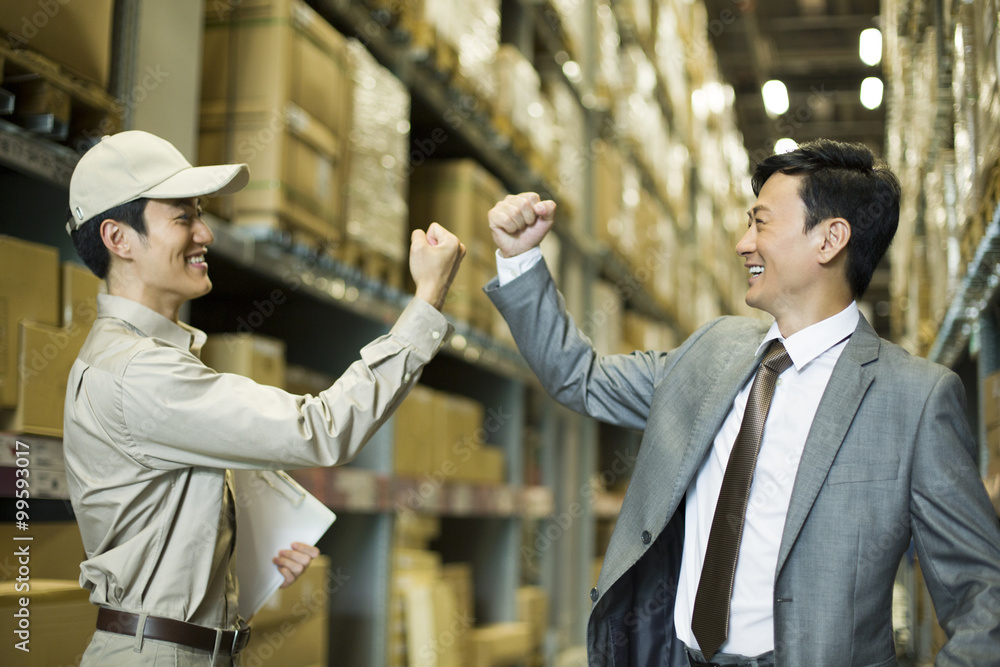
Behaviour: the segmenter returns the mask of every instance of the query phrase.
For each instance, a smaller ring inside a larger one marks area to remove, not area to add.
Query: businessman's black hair
[[[140,237],[146,237],[147,231],[144,215],[148,199],[141,198],[119,205],[93,217],[71,233],[71,238],[79,256],[86,266],[100,279],[106,279],[110,266],[110,254],[101,237],[100,226],[104,220],[111,219],[127,225],[137,232]]]
[[[874,270],[885,253],[898,227],[901,190],[899,181],[886,164],[864,145],[822,139],[803,144],[791,152],[772,155],[758,163],[752,177],[753,192],[758,195],[765,182],[776,172],[804,176],[799,193],[807,211],[805,232],[822,221],[834,217],[842,217],[851,224],[851,235],[847,249],[847,278],[854,297],[861,298],[869,286]]]

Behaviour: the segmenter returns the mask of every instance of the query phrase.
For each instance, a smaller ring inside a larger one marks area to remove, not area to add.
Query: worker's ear
[[[124,259],[132,259],[132,254],[127,232],[128,227],[113,219],[104,219],[100,225],[100,234],[102,241],[109,252]]]

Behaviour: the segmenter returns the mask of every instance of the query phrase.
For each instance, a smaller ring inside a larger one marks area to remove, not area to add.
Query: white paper
[[[239,589],[239,613],[246,620],[259,610],[284,581],[272,559],[282,550],[290,549],[292,541],[314,545],[336,519],[335,514],[283,471],[255,471],[233,470],[233,477],[236,512],[236,552]]]

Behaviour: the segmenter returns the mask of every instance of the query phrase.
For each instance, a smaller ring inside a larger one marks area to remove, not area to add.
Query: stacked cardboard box
[[[991,374],[984,379],[982,387],[981,405],[982,409],[982,423],[986,426],[987,442],[987,461],[1000,460],[1000,371]]]
[[[349,46],[353,87],[353,110],[350,137],[350,161],[347,180],[346,232],[348,240],[361,248],[362,252],[376,254],[396,266],[406,266],[408,246],[408,212],[409,134],[410,96],[407,88],[390,72],[379,64],[364,45],[353,40]]]
[[[285,380],[286,367],[285,360],[285,345],[283,341],[258,334],[240,333],[210,334],[202,349],[201,358],[205,365],[221,373],[232,373],[245,376],[258,383],[283,388]]]
[[[558,158],[557,129],[558,120],[550,101],[542,93],[540,75],[527,58],[513,44],[504,44],[497,52],[494,64],[497,85],[495,95],[491,101],[494,120],[500,130],[513,139],[513,149],[524,157],[536,172],[545,173]]]
[[[279,589],[254,616],[251,622],[252,629],[250,642],[242,657],[243,664],[264,667],[313,667],[327,664],[329,651],[329,594],[328,586],[330,559],[322,555],[314,559],[303,575],[289,589]]]
[[[395,413],[394,471],[397,476],[417,477],[429,474],[450,480],[472,482],[482,484],[502,484],[506,478],[505,455],[502,448],[486,444],[483,428],[484,408],[481,403],[465,397],[433,390],[421,385],[416,385]]]
[[[548,628],[548,607],[549,603],[548,596],[544,589],[538,586],[521,586],[517,592],[518,620],[527,624],[531,632],[531,645],[536,664],[541,656],[544,642]]]
[[[597,0],[596,5],[595,40],[597,63],[597,69],[595,75],[595,86],[598,103],[607,109],[625,90],[619,65],[619,50],[621,42],[621,37],[615,16],[610,4],[607,0]]]
[[[389,664],[394,666],[427,667],[459,667],[470,664],[466,656],[469,634],[474,622],[472,603],[473,598],[472,569],[468,563],[453,563],[442,565],[440,554],[426,550],[426,545],[421,548],[393,548],[389,658]]]
[[[624,316],[624,332],[621,351],[626,354],[635,351],[657,350],[664,351],[671,350],[676,344],[676,336],[674,330],[663,323],[637,313],[626,310]]]
[[[18,388],[18,346],[20,322],[24,320],[55,326],[60,323],[59,302],[59,257],[57,249],[8,237],[0,237],[0,325],[0,408],[13,408],[17,406]]]
[[[452,284],[446,303],[446,311],[485,332],[491,331],[495,310],[481,289],[496,273],[494,249],[488,226],[488,211],[507,194],[500,182],[476,162],[471,160],[450,160],[426,163],[413,171],[410,184],[410,224],[412,229],[426,229],[431,222],[437,222],[459,237],[467,249],[467,254]]]
[[[623,214],[622,208],[624,159],[620,150],[613,144],[599,139],[593,143],[594,163],[594,230],[599,241],[614,248],[616,244],[614,231],[623,227],[620,220]]]
[[[110,76],[112,33],[114,2],[110,0],[92,0],[86,3],[57,2],[52,3],[35,0],[6,0],[0,7],[0,30],[12,48],[30,48],[53,61],[63,68],[95,84],[102,89],[107,90]]]
[[[0,347],[7,362],[6,371],[0,375],[4,397],[15,396],[14,405],[7,403],[11,410],[0,412],[0,427],[11,432],[61,437],[66,385],[71,368],[96,316],[96,299],[102,288],[101,281],[80,265],[65,263],[60,272],[56,250],[5,237],[0,242],[0,255],[5,255],[9,261],[0,260],[5,273],[10,272],[0,283],[0,297],[8,306]],[[12,355],[17,362],[10,363]]]
[[[37,578],[31,577],[30,590],[25,590],[25,584],[14,581],[0,582],[0,631],[7,638],[0,647],[0,663],[7,665],[23,665],[27,667],[50,667],[54,665],[77,665],[87,647],[94,632],[98,608],[90,604],[87,591],[81,588],[77,580],[61,580]],[[30,619],[27,629],[20,621],[26,617]],[[25,641],[23,651],[16,645]]]
[[[599,280],[594,282],[593,297],[590,311],[584,322],[578,322],[582,329],[591,339],[597,352],[601,354],[616,354],[621,349],[622,341],[624,309],[624,301],[621,292],[612,284],[606,281]]]
[[[210,6],[206,10],[199,161],[203,164],[247,162],[251,169],[250,185],[235,195],[213,199],[210,203],[221,216],[243,226],[264,230],[286,230],[306,235],[322,243],[337,243],[342,238],[348,137],[351,124],[352,89],[346,40],[301,0],[246,0],[228,5],[226,14]]]
[[[585,167],[590,159],[584,140],[586,126],[582,108],[577,97],[568,84],[557,79],[542,82],[556,121],[554,126],[557,155],[552,165],[555,170],[546,170],[545,175],[559,199],[561,207],[557,215],[561,225],[573,225],[575,215],[579,215],[583,207],[584,196],[587,191],[585,180]]]
[[[523,664],[530,659],[533,651],[533,634],[531,626],[525,622],[506,622],[493,624],[473,629],[470,633],[470,658],[469,665],[475,667],[505,667]]]
[[[0,522],[0,539],[6,544],[17,544],[16,538],[30,536],[30,570],[32,579],[56,579],[76,582],[80,575],[80,565],[86,558],[85,552],[78,524],[74,521],[32,521],[28,532],[17,530],[12,522]],[[18,575],[18,567],[0,567],[0,581],[14,581]],[[41,453],[33,440],[31,452],[31,480],[35,477],[37,457]],[[13,457],[5,457],[0,460],[2,465],[13,465]],[[57,452],[60,466],[62,457],[60,441],[53,441],[54,446],[60,448]],[[45,462],[45,466],[51,467],[53,462]],[[6,563],[12,565],[13,559]]]

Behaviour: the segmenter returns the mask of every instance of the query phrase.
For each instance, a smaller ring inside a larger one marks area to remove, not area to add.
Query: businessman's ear
[[[823,264],[828,264],[838,257],[846,257],[845,251],[851,236],[851,225],[846,219],[837,217],[825,220],[819,223],[822,228],[821,243],[819,247],[819,261]]]

